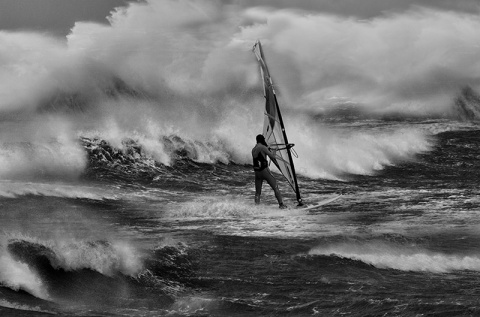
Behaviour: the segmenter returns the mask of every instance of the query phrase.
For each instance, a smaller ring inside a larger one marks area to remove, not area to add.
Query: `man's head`
[[[260,134],[256,136],[256,142],[264,145],[267,146],[267,144],[265,140],[265,137],[262,135]]]

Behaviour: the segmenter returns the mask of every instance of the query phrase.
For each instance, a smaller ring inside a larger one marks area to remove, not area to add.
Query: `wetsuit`
[[[263,182],[265,179],[267,182],[275,192],[275,196],[279,204],[279,205],[283,205],[283,201],[275,179],[269,170],[268,165],[267,156],[271,158],[275,163],[276,161],[274,156],[268,149],[265,145],[258,143],[252,150],[253,163],[255,174],[255,187],[256,191],[255,198],[255,203],[258,204],[260,203],[260,198]]]

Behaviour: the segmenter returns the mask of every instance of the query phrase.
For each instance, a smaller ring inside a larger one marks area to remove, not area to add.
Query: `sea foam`
[[[314,255],[333,255],[363,262],[384,269],[393,269],[405,271],[419,271],[439,273],[446,273],[454,271],[465,270],[480,271],[480,256],[475,254],[468,255],[448,254],[438,252],[434,252],[417,247],[412,247],[381,243],[366,243],[364,244],[338,244],[325,247],[317,247],[310,250],[309,254]]]

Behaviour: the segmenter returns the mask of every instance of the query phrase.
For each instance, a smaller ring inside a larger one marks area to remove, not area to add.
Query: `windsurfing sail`
[[[275,155],[278,164],[277,167],[295,192],[297,201],[302,205],[302,201],[296,175],[292,157],[292,148],[294,144],[289,143],[282,118],[275,91],[272,79],[268,70],[260,41],[257,41],[253,47],[253,51],[259,63],[264,90],[264,96],[266,100],[264,117],[263,134],[271,152]]]

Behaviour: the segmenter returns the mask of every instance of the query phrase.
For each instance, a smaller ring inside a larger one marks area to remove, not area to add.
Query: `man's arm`
[[[275,156],[266,146],[262,147],[262,153],[270,158],[272,162],[276,165],[279,170],[280,168],[277,161]]]

